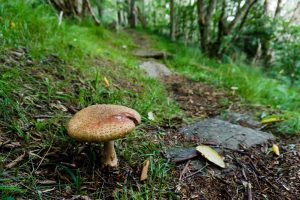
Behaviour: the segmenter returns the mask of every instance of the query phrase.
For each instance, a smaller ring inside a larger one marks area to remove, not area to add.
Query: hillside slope
[[[231,173],[221,178],[210,175],[197,174],[196,179],[186,178],[184,182],[180,182],[179,177],[186,163],[176,165],[164,157],[165,151],[172,147],[196,146],[197,142],[184,140],[178,132],[179,128],[198,119],[214,117],[228,110],[239,112],[247,112],[257,117],[261,114],[288,117],[295,121],[297,114],[284,113],[280,110],[271,109],[267,107],[273,96],[267,92],[254,99],[246,95],[245,89],[250,83],[243,71],[238,71],[237,65],[227,70],[228,65],[214,63],[197,53],[192,54],[193,49],[185,48],[180,44],[172,43],[154,35],[130,30],[111,31],[101,27],[96,27],[88,20],[80,22],[66,19],[59,26],[55,12],[47,5],[28,0],[28,1],[9,1],[1,2],[0,9],[0,125],[0,199],[31,198],[58,199],[62,198],[77,199],[160,199],[164,198],[175,199],[197,197],[213,199],[222,199],[224,190],[228,191],[227,198],[237,195],[237,188],[243,188],[243,183],[234,175],[243,176],[243,167],[238,167],[235,175]],[[90,144],[73,140],[67,135],[66,124],[72,115],[88,105],[106,103],[124,105],[135,109],[142,114],[142,123],[133,134],[115,143],[120,160],[120,167],[116,169],[104,169],[100,167],[101,144]],[[278,141],[282,145],[284,157],[274,157],[269,150],[261,152],[261,148],[268,149],[271,143],[243,150],[240,156],[233,152],[226,152],[230,156],[235,158],[246,168],[253,164],[249,160],[255,161],[254,169],[259,172],[246,172],[251,179],[258,175],[271,177],[269,179],[259,178],[258,182],[262,187],[254,187],[254,193],[264,195],[262,190],[269,189],[267,194],[270,198],[274,194],[293,197],[295,189],[300,187],[297,180],[288,182],[289,177],[297,177],[297,158],[293,158],[295,152],[299,152],[299,141],[287,140]],[[148,77],[139,67],[141,59],[132,54],[142,46],[168,52],[174,56],[160,61],[179,74],[164,80],[158,80]],[[290,103],[286,102],[281,93],[275,93],[280,97],[278,105],[285,105],[289,111],[298,111],[294,103],[298,98],[296,90],[291,89],[286,95],[291,95]],[[150,162],[148,179],[144,182],[139,181],[142,164],[147,158]],[[229,88],[242,83],[244,79],[248,81],[235,93]],[[274,188],[268,182],[277,181],[278,176],[283,177],[277,184],[285,184]],[[263,84],[262,91],[266,91],[265,87],[272,87],[278,84],[271,81]],[[279,168],[284,168],[291,167],[289,176],[280,172]],[[290,132],[297,132],[298,123],[288,126]],[[267,162],[269,170],[265,169],[262,160]],[[236,81],[227,77],[238,77],[242,76]],[[201,59],[207,66],[199,65]],[[279,130],[272,125],[269,130]],[[255,71],[251,77],[255,77],[259,73]],[[197,187],[194,183],[201,185],[202,191]],[[250,105],[259,102],[264,105]],[[285,186],[291,191],[287,193]],[[254,93],[252,87],[249,93]],[[252,151],[255,157],[251,157]]]

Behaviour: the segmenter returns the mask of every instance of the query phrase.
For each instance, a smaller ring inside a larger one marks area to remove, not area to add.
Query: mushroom
[[[95,142],[97,143],[104,142],[104,147],[102,155],[102,165],[105,166],[115,167],[118,165],[118,161],[114,146],[114,140],[121,138],[128,134],[134,130],[135,126],[141,122],[140,114],[136,111],[130,108],[124,106],[116,105],[102,104],[97,105],[93,105],[83,109],[75,114],[69,122],[67,127],[68,133],[71,137],[76,139],[76,140],[88,142]]]

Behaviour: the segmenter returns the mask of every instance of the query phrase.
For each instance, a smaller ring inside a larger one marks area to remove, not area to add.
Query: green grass
[[[231,90],[231,87],[237,87],[238,89],[236,93],[243,98],[245,104],[255,104],[270,108],[270,115],[275,112],[279,116],[285,119],[282,123],[278,124],[278,132],[282,134],[292,134],[300,132],[300,106],[300,88],[292,87],[275,79],[270,78],[262,72],[262,69],[256,66],[251,66],[239,61],[234,62],[230,60],[224,61],[218,61],[202,55],[198,47],[192,47],[184,46],[184,44],[171,42],[168,38],[161,37],[150,33],[152,38],[154,48],[164,50],[171,53],[174,57],[164,61],[168,66],[178,72],[185,75],[193,80],[198,81],[206,82],[229,91]],[[146,33],[141,31],[141,35]]]
[[[52,8],[38,0],[12,1],[0,0],[0,109],[0,137],[13,142],[20,142],[21,146],[9,151],[1,150],[1,156],[0,179],[2,180],[0,188],[0,198],[9,198],[21,196],[31,198],[48,198],[39,192],[44,188],[37,181],[46,178],[33,174],[41,161],[38,157],[27,155],[16,167],[6,170],[3,166],[18,157],[24,151],[32,151],[41,158],[49,151],[58,147],[63,148],[68,145],[73,145],[76,149],[77,142],[72,140],[67,136],[65,125],[70,117],[72,108],[79,109],[94,104],[108,103],[124,105],[135,109],[141,113],[144,124],[153,123],[160,123],[164,120],[178,114],[179,110],[175,103],[168,100],[165,88],[156,80],[146,77],[138,67],[138,60],[130,54],[135,47],[130,37],[124,32],[112,32],[102,27],[96,27],[87,19],[80,22],[64,18],[63,24],[59,27],[56,14]],[[132,166],[138,166],[146,159],[151,159],[151,170],[149,180],[142,187],[142,191],[137,191],[135,187],[126,186],[131,193],[138,198],[146,197],[153,198],[166,195],[168,189],[169,171],[171,166],[161,158],[159,149],[163,148],[161,143],[154,144],[151,140],[142,140],[148,134],[142,131],[138,131],[126,139],[117,141],[118,155]],[[86,194],[86,190],[81,190],[81,185],[91,180],[86,180],[84,168],[74,170],[58,163],[52,163],[53,167],[65,175],[71,182],[67,184],[58,182],[54,187],[62,191],[69,187],[76,194]],[[120,183],[114,195],[122,199],[125,195],[123,190],[124,184]],[[146,118],[149,111],[156,113],[156,122],[151,122]],[[11,53],[22,49],[27,49],[24,54],[16,57]],[[96,148],[91,152],[90,159],[95,161],[96,152],[101,148]],[[93,194],[95,197],[103,195],[100,189]],[[125,148],[129,143],[135,143],[130,148]],[[105,82],[105,78],[109,81],[109,85]],[[136,143],[138,139],[142,143]],[[161,184],[157,185],[158,180]]]
[[[136,46],[129,35],[122,31],[116,33],[101,27],[96,27],[87,18],[81,22],[65,19],[59,27],[56,13],[52,8],[38,0],[22,0],[12,1],[0,0],[0,142],[7,141],[14,147],[0,148],[0,199],[27,198],[48,198],[47,193],[41,193],[42,190],[54,188],[62,193],[72,190],[72,194],[87,195],[101,199],[107,190],[101,187],[92,192],[88,191],[85,184],[98,181],[86,172],[93,171],[99,160],[98,155],[102,145],[89,145],[88,147],[71,139],[67,135],[65,126],[73,111],[90,105],[103,103],[120,104],[134,108],[141,113],[143,122],[134,133],[124,139],[116,141],[117,155],[134,171],[146,159],[150,160],[149,179],[143,184],[132,181],[127,183],[118,182],[113,194],[116,199],[156,199],[163,198],[176,199],[172,182],[171,171],[174,167],[160,156],[165,148],[163,138],[164,132],[147,132],[147,125],[163,123],[180,112],[176,104],[168,99],[165,89],[159,81],[146,77],[138,67],[138,60],[130,54]],[[297,90],[292,88],[288,89],[271,79],[266,78],[258,69],[253,69],[232,63],[223,64],[206,58],[193,48],[182,48],[181,44],[171,43],[153,35],[156,39],[156,47],[168,50],[175,55],[174,60],[165,60],[168,65],[179,72],[197,81],[205,81],[229,89],[233,86],[238,86],[238,93],[250,102],[262,104],[285,111],[283,117],[292,119],[281,123],[280,130],[285,133],[292,133],[299,129],[299,96]],[[64,176],[66,180],[56,177],[57,182],[53,185],[42,186],[39,181],[52,178],[51,174]],[[10,170],[3,167],[26,151],[26,155],[23,160]],[[75,168],[61,163],[64,159],[82,164]],[[149,121],[146,114],[151,111],[156,115],[156,122]],[[84,162],[75,158],[83,156],[77,152],[84,146]],[[63,157],[57,161],[46,153],[53,153]],[[22,49],[27,51],[17,57],[11,53]],[[52,172],[40,175],[36,172],[50,169]]]

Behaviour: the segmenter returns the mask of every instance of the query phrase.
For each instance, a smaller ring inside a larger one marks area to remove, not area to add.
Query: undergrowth
[[[100,183],[94,175],[88,180],[91,166],[98,166],[99,159],[96,155],[101,148],[95,148],[72,140],[67,136],[65,125],[70,117],[77,111],[92,104],[121,104],[135,109],[142,114],[143,124],[154,123],[159,123],[177,114],[179,110],[175,103],[168,99],[164,88],[159,82],[144,75],[138,67],[138,62],[130,52],[136,47],[130,37],[124,32],[113,32],[101,27],[97,27],[88,19],[80,22],[69,19],[64,19],[62,24],[58,25],[57,14],[51,7],[39,0],[11,1],[0,0],[0,139],[1,148],[0,161],[0,199],[11,199],[15,197],[32,198],[49,198],[47,190],[54,187],[53,195],[64,195],[68,197],[70,190],[75,194],[85,195],[88,190],[82,188],[86,182],[95,181],[95,186]],[[146,158],[151,161],[151,169],[147,183],[143,186],[141,192],[129,184],[125,187],[132,195],[153,198],[166,193],[168,189],[167,176],[170,166],[162,160],[158,149],[163,148],[161,141],[155,144],[149,140],[141,140],[148,133],[138,129],[135,133],[125,139],[117,141],[117,150],[121,159],[136,169]],[[121,188],[114,191],[113,195],[124,200],[125,196],[123,189],[124,183],[116,181],[116,188]],[[69,155],[63,161],[77,163],[80,167],[74,169],[56,159],[55,155],[64,157],[63,151]],[[26,152],[20,163],[16,167],[8,168],[4,166],[20,156],[22,152]],[[107,188],[103,190],[99,188],[92,195],[96,198],[103,198],[108,195]],[[82,147],[89,157],[84,159],[73,150]],[[154,112],[157,121],[152,122],[147,119],[147,112]],[[44,186],[39,183],[50,178],[54,183]],[[142,142],[126,148],[137,139]],[[62,174],[66,179],[62,179],[57,174]],[[41,167],[45,164],[53,167]],[[163,184],[157,185],[158,179]],[[53,152],[53,157],[47,154]]]

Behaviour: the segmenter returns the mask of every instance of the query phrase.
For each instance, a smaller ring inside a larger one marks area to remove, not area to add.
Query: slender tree
[[[214,29],[211,28],[213,14],[217,10],[216,6],[217,2],[216,0],[209,0],[207,6],[207,1],[203,0],[198,0],[197,3],[198,18],[198,22],[200,37],[200,46],[203,52],[211,56],[215,56],[219,57],[223,55],[226,51],[232,42],[238,38],[243,27],[246,21],[248,14],[250,10],[257,1],[258,0],[250,0],[246,1],[243,5],[239,2],[234,10],[236,10],[235,14],[231,14],[230,17],[233,18],[229,21],[227,10],[228,6],[226,0],[219,1],[221,9],[218,20],[218,27],[216,37],[211,37],[214,33]],[[234,33],[230,40],[225,41],[225,37],[233,33]],[[235,5],[231,2],[230,6]]]
[[[175,12],[174,0],[170,0],[170,36],[172,41],[175,41],[176,39],[176,27]]]
[[[282,8],[282,0],[277,0],[277,4],[276,9],[274,15],[274,19],[278,17],[280,15]]]
[[[54,6],[57,10],[65,15],[70,16],[75,16],[80,17],[80,18],[84,16],[88,13],[92,16],[96,24],[99,25],[101,24],[100,20],[97,18],[91,7],[90,2],[89,0],[76,1],[64,0],[48,0],[48,2]]]
[[[129,24],[131,28],[135,28],[137,24],[137,13],[136,9],[135,0],[129,0]]]

